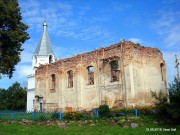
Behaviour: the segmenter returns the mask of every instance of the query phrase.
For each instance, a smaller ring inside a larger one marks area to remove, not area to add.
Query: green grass
[[[180,135],[180,130],[179,132],[180,126],[178,125],[173,125],[161,124],[159,125],[154,123],[154,119],[147,117],[139,117],[137,118],[133,117],[129,118],[121,117],[122,118],[109,119],[105,120],[101,120],[97,123],[94,121],[95,126],[90,126],[91,124],[92,123],[82,124],[79,126],[78,122],[66,124],[68,125],[64,128],[61,128],[56,125],[53,126],[39,125],[39,122],[35,122],[34,124],[28,125],[19,125],[18,123],[14,124],[3,124],[3,121],[0,121],[0,135],[60,135],[58,134],[65,135],[115,135],[155,135],[153,134],[162,135],[169,135],[171,134],[176,135]],[[130,119],[130,123],[134,122],[139,123],[140,127],[134,129],[130,127],[128,128],[122,128],[125,123],[126,125]],[[153,128],[151,129],[159,128],[163,129],[167,128],[171,129],[172,128],[176,128],[176,132],[170,131],[146,131],[147,128]],[[113,126],[109,123],[113,120],[115,120],[118,124],[114,126]],[[122,120],[127,120],[123,122]]]

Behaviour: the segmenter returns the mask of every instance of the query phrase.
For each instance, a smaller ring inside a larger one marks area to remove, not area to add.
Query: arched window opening
[[[114,81],[119,81],[119,74],[120,72],[118,68],[118,62],[119,61],[115,60],[110,62],[111,70],[111,79],[112,83]]]
[[[90,66],[87,68],[88,72],[88,83],[89,85],[93,85],[94,83],[94,67],[92,66]]]
[[[53,61],[53,56],[51,55],[49,55],[49,63],[52,63]]]
[[[53,90],[54,90],[56,85],[56,81],[55,74],[52,74],[51,77],[52,89]]]
[[[164,77],[164,71],[163,73],[164,68],[164,64],[162,63],[160,64],[161,76],[163,82],[165,78]]]
[[[73,86],[73,71],[71,70],[69,71],[68,72],[68,88],[74,87]]]

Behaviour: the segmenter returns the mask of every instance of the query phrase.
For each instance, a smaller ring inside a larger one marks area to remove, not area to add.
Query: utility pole
[[[178,69],[179,63],[177,55],[175,55],[175,60],[176,58],[175,62],[176,64],[175,68],[177,69],[177,78],[180,83],[180,81],[179,68]]]

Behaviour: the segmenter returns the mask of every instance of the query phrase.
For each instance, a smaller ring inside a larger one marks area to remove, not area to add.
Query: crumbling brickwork
[[[149,91],[162,91],[166,92],[166,72],[165,65],[162,54],[158,49],[140,46],[131,42],[125,42],[121,43],[115,44],[108,47],[95,50],[91,52],[80,54],[70,58],[62,59],[50,64],[44,65],[39,66],[36,71],[36,88],[35,95],[43,97],[43,110],[51,109],[66,110],[66,108],[71,108],[74,110],[90,109],[95,108],[102,104],[107,104],[111,107],[127,107],[139,105],[151,105],[153,104],[151,95]],[[92,80],[92,74],[89,73],[89,67],[93,67],[93,83]],[[38,110],[39,106],[38,100],[36,100],[35,108]],[[116,63],[115,67],[112,66],[111,63]],[[162,75],[164,79],[162,81]],[[90,81],[90,76],[91,78],[91,84]],[[71,75],[69,74],[71,71]]]

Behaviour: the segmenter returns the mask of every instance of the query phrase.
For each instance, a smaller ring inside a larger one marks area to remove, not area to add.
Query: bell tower
[[[35,71],[38,66],[44,64],[48,64],[52,63],[56,61],[56,58],[53,50],[52,47],[49,36],[48,37],[47,25],[46,21],[44,21],[43,26],[43,31],[41,37],[34,53],[32,59],[32,74],[27,77],[28,79],[27,96],[27,111],[33,111],[34,109],[34,105],[35,89]]]
[[[55,62],[56,58],[55,57],[54,51],[53,51],[49,36],[48,35],[47,29],[47,25],[46,21],[44,21],[43,26],[43,31],[37,47],[33,55],[32,65],[33,69],[34,69],[34,68],[39,66],[39,64],[47,64]]]

